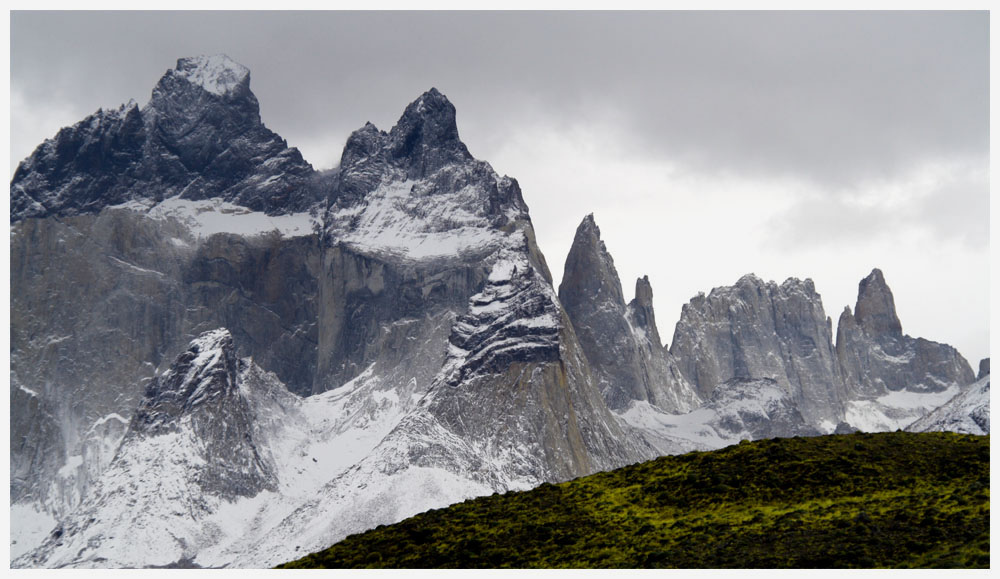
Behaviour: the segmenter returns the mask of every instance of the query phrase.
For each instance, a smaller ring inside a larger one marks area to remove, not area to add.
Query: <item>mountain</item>
[[[249,88],[250,70],[224,56],[181,58],[158,82],[147,105],[141,109],[133,101],[113,111],[100,110],[41,144],[17,169],[11,183],[11,223],[30,217],[63,216],[96,213],[108,206],[133,201],[160,201],[172,197],[194,201],[217,198],[257,211],[275,214],[307,209],[320,199],[306,184],[313,171],[298,152],[261,123],[258,101]]]
[[[751,275],[686,304],[669,349],[661,341],[648,278],[637,279],[634,299],[626,303],[617,272],[592,215],[579,226],[557,294],[518,183],[472,155],[459,136],[455,106],[433,87],[408,105],[388,132],[368,123],[349,136],[337,168],[318,173],[262,123],[247,69],[223,56],[183,58],[157,82],[148,104],[98,112],[44,143],[19,166],[11,183],[11,558],[15,567],[269,566],[374,527],[472,497],[559,482],[668,454],[718,448],[748,439],[903,427],[940,406],[973,381],[967,363],[950,347],[903,335],[882,275],[863,283],[855,313],[842,320],[835,349],[831,322],[811,281],[765,282]]]
[[[90,122],[62,132],[22,164],[12,183],[12,199],[44,200],[12,212],[12,413],[22,418],[12,423],[12,524],[16,566],[270,565],[290,556],[295,546],[314,549],[352,533],[478,494],[563,480],[656,456],[654,447],[632,435],[607,408],[555,291],[517,183],[471,156],[458,136],[454,105],[433,88],[411,103],[388,133],[367,124],[349,137],[338,170],[317,175],[260,123],[246,70],[223,57],[184,59],[157,84],[134,140],[122,145],[97,124],[84,141],[110,143],[103,158],[128,158],[124,165],[83,170],[77,141],[67,140]],[[226,353],[211,400],[230,402],[188,404],[203,387],[179,378],[204,348]],[[204,445],[222,450],[231,444],[246,468],[236,478],[223,477],[230,455],[201,453]],[[167,463],[143,458],[166,443],[183,456]],[[243,382],[242,364],[267,385],[265,397]],[[168,437],[159,430],[179,421],[186,426]],[[278,425],[262,434],[253,429],[264,419]],[[231,429],[203,429],[218,420]],[[169,489],[150,481],[181,481]]]
[[[901,432],[768,440],[741,444],[712,452],[665,457],[556,485],[544,485],[531,491],[481,497],[348,538],[324,550],[285,564],[284,568],[706,568],[989,568],[989,437],[935,433],[917,434]]]
[[[600,231],[592,214],[584,218],[577,231],[566,261],[559,297],[568,314],[603,395],[610,408],[620,411],[634,401],[650,402],[666,412],[686,412],[700,405],[701,399],[677,368],[677,364],[661,343],[652,306],[652,289],[647,278],[637,279],[634,299],[626,305],[614,262],[600,237]]]
[[[246,359],[237,359],[230,332],[220,328],[197,337],[167,371],[150,383],[112,462],[76,511],[57,526],[41,546],[16,564],[20,566],[164,566],[194,558],[200,545],[220,538],[220,526],[208,522],[232,503],[278,489],[275,459],[267,445],[270,418],[296,401],[274,377]]]
[[[677,361],[681,371],[704,398],[710,396],[716,387],[731,378],[752,379],[768,378],[775,381],[790,397],[810,424],[824,425],[830,432],[842,416],[842,406],[847,396],[836,354],[833,348],[831,322],[824,312],[822,302],[811,280],[788,279],[780,285],[762,280],[751,274],[740,278],[734,286],[716,288],[707,296],[699,295],[683,306],[681,316],[675,328],[670,353]]]
[[[846,383],[851,390],[851,400],[846,409],[846,420],[857,427],[871,431],[901,428],[954,396],[960,388],[975,381],[975,376],[967,361],[951,346],[905,335],[895,311],[893,296],[880,270],[874,269],[859,285],[858,299],[853,316],[847,307],[841,315],[837,334],[836,349]]]
[[[680,414],[670,413],[648,402],[637,401],[618,414],[624,422],[635,429],[662,454],[677,454],[694,450],[713,450],[744,441],[779,437],[812,436],[823,434],[819,427],[806,421],[798,407],[785,390],[773,379],[731,378],[715,388],[707,401],[691,411]]]

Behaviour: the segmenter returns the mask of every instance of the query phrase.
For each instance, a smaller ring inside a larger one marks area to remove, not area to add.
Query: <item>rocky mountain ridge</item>
[[[261,123],[258,101],[249,88],[250,71],[224,56],[180,58],[175,69],[166,72],[154,89],[147,105],[141,109],[132,101],[115,110],[100,110],[40,145],[18,168],[11,182],[11,223],[30,217],[60,216],[97,213],[104,207],[139,199],[161,201],[172,196],[194,201],[217,197],[257,211],[275,214],[306,210],[319,201],[318,191],[308,183],[314,172],[297,151]]]
[[[338,168],[320,175],[261,123],[247,69],[223,56],[183,59],[159,81],[147,106],[99,112],[42,144],[19,168],[11,183],[11,481],[12,559],[16,566],[269,565],[359,531],[469,497],[564,480],[665,454],[723,446],[743,439],[828,433],[840,422],[878,430],[931,411],[973,381],[967,362],[947,346],[904,336],[881,272],[870,275],[836,345],[812,281],[765,282],[751,275],[686,304],[669,349],[660,342],[648,279],[637,279],[635,298],[626,304],[617,272],[591,215],[579,227],[557,295],[517,182],[471,156],[458,134],[455,107],[435,88],[418,97],[387,133],[368,123],[349,137]],[[867,361],[879,352],[885,360],[865,373]]]

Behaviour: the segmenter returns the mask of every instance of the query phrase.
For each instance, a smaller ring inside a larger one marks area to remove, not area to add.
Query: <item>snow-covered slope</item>
[[[718,386],[705,404],[687,413],[670,414],[644,401],[636,401],[618,415],[626,424],[637,429],[663,454],[674,454],[695,450],[713,450],[737,443],[744,439],[751,440],[778,437],[819,435],[819,430],[806,423],[790,396],[772,379],[732,379]]]
[[[889,392],[879,397],[851,400],[846,403],[845,421],[853,427],[864,432],[875,432],[892,431],[903,428],[934,410],[960,393],[961,389],[955,384],[937,392],[915,392],[904,390]]]
[[[945,403],[906,427],[907,431],[918,432],[945,431],[969,434],[986,435],[990,434],[990,378],[988,374],[975,383],[965,388]]]

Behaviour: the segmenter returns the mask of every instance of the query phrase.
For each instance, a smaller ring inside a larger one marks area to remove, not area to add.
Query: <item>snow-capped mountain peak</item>
[[[225,55],[220,54],[211,56],[202,55],[179,59],[176,68],[173,73],[215,95],[222,96],[230,93],[242,85],[248,85],[250,73],[249,69]]]

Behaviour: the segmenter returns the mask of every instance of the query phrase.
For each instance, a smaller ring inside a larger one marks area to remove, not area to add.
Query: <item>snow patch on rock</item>
[[[915,392],[903,390],[893,391],[874,399],[847,401],[845,408],[845,421],[853,427],[866,432],[874,432],[893,431],[904,428],[913,422],[954,397],[961,390],[958,386],[952,385],[946,389],[938,392]]]
[[[225,55],[201,55],[196,57],[184,58],[178,60],[175,74],[215,95],[223,96],[229,93],[246,80],[250,72],[248,68],[234,61]]]
[[[216,234],[223,233],[247,236],[258,236],[276,233],[287,238],[311,235],[320,227],[316,217],[307,212],[294,213],[282,215],[270,215],[216,198],[194,201],[175,196],[157,203],[150,200],[135,200],[112,207],[130,210],[160,221],[175,220],[185,226],[195,238],[207,238]],[[182,239],[171,240],[178,247],[186,245]]]

